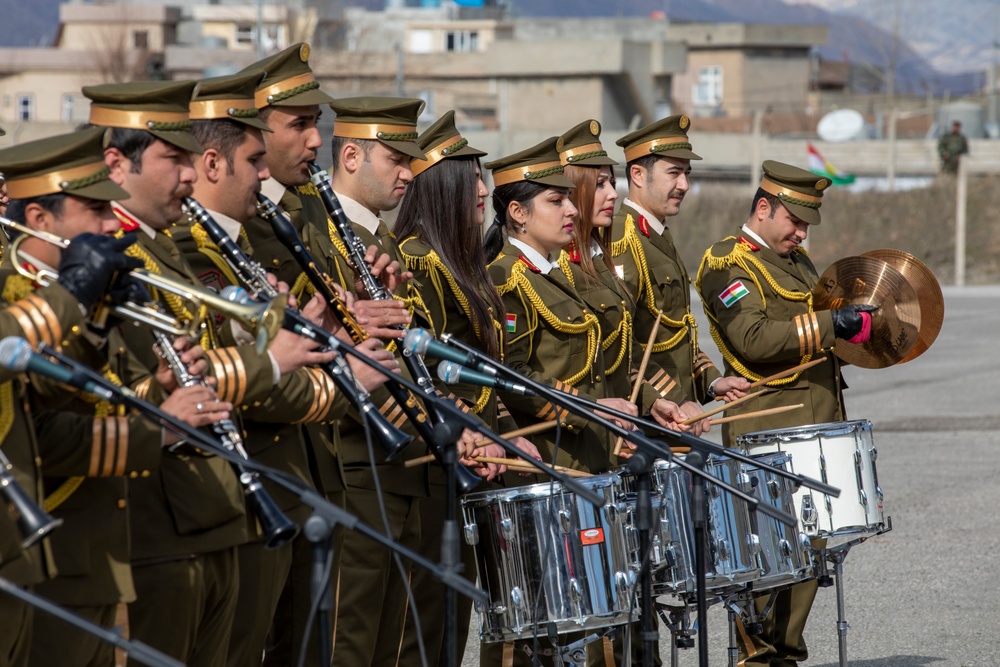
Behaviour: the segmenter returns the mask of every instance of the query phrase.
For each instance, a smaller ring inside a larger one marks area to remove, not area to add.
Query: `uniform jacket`
[[[660,235],[651,230],[643,217],[631,207],[622,205],[614,218],[612,230],[612,262],[621,267],[620,274],[627,288],[637,302],[634,321],[634,339],[643,352],[660,309],[663,313],[645,376],[648,382],[666,398],[679,404],[685,401],[708,402],[708,386],[721,375],[698,345],[696,322],[691,312],[689,276],[676,250],[669,229]]]
[[[838,360],[832,353],[835,339],[830,311],[813,312],[812,291],[818,281],[818,275],[808,255],[798,248],[786,258],[743,237],[728,237],[707,250],[700,266],[696,284],[710,322],[711,332],[725,359],[726,372],[740,375],[752,382],[825,354],[827,361],[788,378],[776,380],[768,384],[773,391],[727,413],[732,414],[800,403],[805,404],[803,408],[765,417],[742,420],[723,425],[724,441],[731,446],[740,433],[845,420],[842,394],[843,384]]]
[[[604,377],[604,356],[601,349],[601,331],[598,318],[583,301],[570,281],[557,266],[545,275],[523,256],[517,247],[507,242],[499,255],[488,267],[506,308],[505,318],[508,340],[506,362],[508,366],[536,381],[595,400],[609,396]],[[514,419],[522,426],[553,419],[560,419],[559,450],[555,462],[559,465],[594,472],[602,472],[612,465],[611,443],[605,431],[593,426],[584,418],[571,414],[541,398],[500,394]],[[556,442],[556,428],[532,437],[544,460],[551,462]]]

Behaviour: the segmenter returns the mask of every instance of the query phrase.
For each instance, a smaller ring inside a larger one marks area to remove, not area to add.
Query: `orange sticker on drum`
[[[591,529],[580,530],[580,535],[581,545],[585,546],[604,543],[604,533],[602,528],[593,528]]]

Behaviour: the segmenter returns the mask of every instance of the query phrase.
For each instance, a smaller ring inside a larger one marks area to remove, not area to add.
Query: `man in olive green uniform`
[[[954,175],[958,172],[959,163],[963,156],[968,154],[969,150],[966,138],[961,132],[961,122],[953,121],[950,132],[941,136],[938,143],[937,148],[941,163],[941,172],[947,174]]]
[[[748,383],[737,377],[722,377],[709,358],[699,348],[696,324],[690,305],[690,279],[666,225],[666,218],[677,215],[689,187],[690,161],[702,159],[693,152],[687,134],[690,124],[687,116],[677,115],[663,119],[623,137],[616,142],[625,152],[629,194],[620,207],[612,226],[612,261],[637,305],[634,320],[634,338],[644,350],[657,318],[660,322],[644,378],[665,398],[678,404],[689,417],[702,413],[700,405],[717,397],[735,398],[748,388]],[[697,435],[702,429],[700,424],[693,428]]]
[[[416,123],[424,102],[415,99],[370,97],[339,100],[331,105],[337,115],[331,144],[333,156],[332,187],[352,227],[367,249],[373,245],[401,265],[405,264],[395,238],[378,215],[397,206],[412,178],[410,159],[425,156],[416,143]],[[408,610],[404,583],[389,551],[373,547],[368,539],[351,532],[344,535],[339,586],[336,597],[334,648],[334,666],[386,665],[395,663]],[[355,417],[339,423],[337,450],[347,486],[346,509],[374,525],[382,525],[376,481],[380,485],[393,539],[411,548],[419,548],[420,532],[419,499],[429,494],[426,465],[406,469],[400,460],[387,464],[381,451],[375,451],[375,467],[373,471],[363,426]],[[353,287],[354,272],[338,234],[331,228],[330,239],[338,248],[333,275],[343,285]],[[412,313],[424,310],[420,295],[409,282],[397,292]],[[382,411],[395,404],[383,388],[372,396]],[[404,412],[396,405],[390,414],[400,427],[407,421]],[[407,450],[413,455],[423,454],[423,445]]]
[[[117,241],[92,235],[73,241],[59,264],[59,282],[39,289],[18,289],[9,281],[5,281],[2,299],[5,308],[0,313],[0,337],[15,336],[24,338],[33,348],[40,343],[62,347],[66,352],[91,348],[85,337],[84,315],[103,295],[116,273],[130,265],[120,253],[130,241]],[[0,151],[0,168],[5,174],[16,217],[21,218],[29,203],[43,202],[61,210],[60,216],[85,208],[92,198],[100,200],[121,192],[108,182],[101,154],[101,132],[53,138]],[[46,472],[82,475],[91,470],[95,459],[111,466],[140,465],[143,457],[129,457],[124,447],[120,458],[110,450],[118,448],[114,439],[106,443],[94,442],[92,448],[78,447],[78,442],[64,438],[59,448],[40,449],[30,417],[30,403],[40,406],[39,397],[30,397],[25,381],[5,368],[0,373],[0,413],[8,417],[0,421],[0,440],[5,456],[11,461],[14,481],[40,506],[43,495],[38,464],[46,454]],[[0,576],[22,586],[37,584],[57,574],[56,561],[63,565],[57,550],[54,555],[47,541],[25,549],[10,506],[6,512],[0,512]],[[35,617],[30,607],[5,594],[0,597],[0,666],[42,664],[29,657]],[[47,383],[44,378],[33,378],[32,387]],[[14,283],[29,282],[18,275]]]
[[[263,133],[271,130],[258,117],[253,94],[264,73],[252,72],[200,81],[190,107],[194,124],[192,132],[206,151],[194,161],[198,176],[193,195],[225,232],[251,257],[254,253],[242,225],[255,215],[256,194],[269,175],[264,159]],[[315,460],[299,424],[321,426],[344,416],[348,406],[345,396],[335,389],[328,375],[322,369],[309,367],[284,376],[275,394],[285,398],[280,410],[273,410],[274,398],[243,411],[247,450],[257,461],[292,474],[307,486],[313,487]],[[228,660],[229,665],[259,665],[282,590],[292,587],[291,569],[297,565],[296,576],[307,586],[311,575],[312,549],[302,535],[291,544],[277,549],[268,549],[257,539],[239,547],[240,589]],[[174,240],[203,284],[218,290],[226,286],[243,284],[200,224],[186,216],[173,231]],[[264,483],[287,516],[301,526],[312,511],[297,498],[264,479]],[[299,602],[301,616],[308,614],[309,591],[306,587],[285,597]],[[356,375],[370,389],[384,381],[384,375],[370,371]],[[383,346],[374,338],[361,349],[377,351]],[[326,388],[324,392],[304,392],[302,384],[311,389],[316,384]],[[310,400],[294,400],[301,396],[312,396]],[[383,351],[379,357],[392,357]]]
[[[819,224],[822,195],[831,182],[803,169],[767,160],[762,166],[764,175],[753,200],[750,216],[738,233],[713,245],[704,255],[696,282],[713,335],[725,359],[727,371],[755,381],[825,354],[827,361],[790,377],[769,382],[770,391],[748,407],[737,407],[732,414],[803,402],[803,408],[763,418],[753,418],[725,424],[723,432],[725,443],[733,447],[739,433],[845,420],[840,363],[831,352],[837,337],[860,344],[870,335],[871,316],[864,306],[850,306],[836,311],[813,311],[812,291],[819,279],[815,268],[800,244],[805,240],[809,224]],[[808,656],[802,633],[817,587],[815,579],[779,592],[772,613],[763,621],[764,632],[740,648],[747,665],[793,666]],[[763,608],[766,597],[758,599],[758,609]]]
[[[237,595],[236,547],[249,539],[242,487],[230,464],[219,458],[179,452],[165,455],[159,468],[148,478],[135,480],[129,489],[132,496],[133,575],[138,598],[129,608],[131,635],[191,665],[221,665],[225,660]],[[90,123],[114,128],[105,156],[111,175],[131,196],[126,204],[115,202],[115,210],[125,231],[136,231],[137,242],[128,254],[141,259],[147,271],[194,283],[196,279],[168,234],[170,225],[182,216],[181,204],[196,176],[188,154],[202,150],[190,133],[189,104],[195,82],[144,82],[86,87],[83,93],[92,100]],[[252,345],[214,349],[216,333],[210,326],[200,339],[218,380],[219,398],[241,406],[266,398],[280,376],[270,355],[258,355]],[[149,370],[157,365],[150,332],[131,326],[124,329],[127,348]],[[171,314],[184,321],[192,320],[191,306],[169,295],[162,296]]]
[[[127,477],[150,476],[149,469],[158,465],[162,441],[159,426],[137,413],[126,414],[105,402],[77,398],[65,410],[40,412],[35,417],[44,478],[45,509],[64,524],[49,539],[58,573],[55,579],[37,585],[36,592],[99,625],[113,626],[117,604],[135,599],[129,563]],[[129,195],[109,180],[103,157],[105,129],[95,128],[21,145],[0,153],[0,163],[18,195],[26,190],[27,180],[35,180],[31,198],[13,200],[9,209],[14,219],[29,227],[70,239],[81,233],[112,234],[119,226],[109,202]],[[37,615],[30,656],[32,665],[108,665],[114,661],[114,647],[47,614]],[[48,269],[58,264],[62,249],[46,241],[29,237],[21,240],[18,257],[6,256],[0,274],[5,295],[20,299],[36,290],[31,280],[14,271],[14,262],[29,263],[36,269]],[[204,413],[196,413],[196,403],[211,399],[212,391],[202,387],[174,391],[161,407],[165,411],[199,427],[211,423]],[[92,363],[103,364],[106,377],[115,381],[129,360],[116,329],[110,329],[107,340],[88,335],[99,350]],[[98,169],[77,190],[59,187],[72,169]]]

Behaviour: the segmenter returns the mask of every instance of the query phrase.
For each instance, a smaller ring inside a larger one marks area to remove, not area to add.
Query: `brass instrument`
[[[195,306],[190,312],[198,314],[190,322],[182,322],[154,307],[128,302],[110,307],[110,313],[124,320],[133,322],[174,337],[185,336],[197,336],[204,323],[204,313],[208,310],[216,312],[237,321],[249,331],[255,331],[257,336],[257,351],[262,353],[281,328],[287,303],[287,295],[282,295],[267,303],[240,304],[229,301],[208,289],[141,269],[136,269],[129,272],[131,278],[151,288],[172,294]],[[58,280],[58,273],[49,269],[31,270],[18,260],[18,250],[21,242],[29,236],[45,241],[65,250],[70,240],[51,233],[32,229],[24,225],[0,216],[0,224],[21,234],[11,242],[10,249],[15,271],[42,287]]]

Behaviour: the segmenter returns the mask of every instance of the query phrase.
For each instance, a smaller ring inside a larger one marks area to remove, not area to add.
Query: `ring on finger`
[[[204,409],[204,404],[200,402],[196,404],[196,410],[198,413],[202,413]]]

